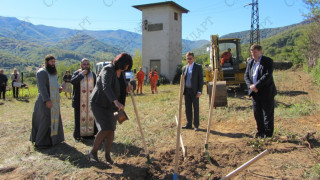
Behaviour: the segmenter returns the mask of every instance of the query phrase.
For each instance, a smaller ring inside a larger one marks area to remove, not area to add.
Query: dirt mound
[[[202,147],[188,147],[188,152],[189,156],[184,159],[181,152],[180,152],[178,169],[179,173],[179,179],[219,179],[228,173],[225,169],[234,169],[255,156],[260,153],[258,150],[254,150],[246,144],[224,143],[218,143],[214,144],[209,144],[209,151],[208,149],[209,157]],[[149,170],[148,172],[150,177],[162,179],[172,179],[174,172],[174,165],[175,151],[176,150],[172,149],[153,156],[153,160],[151,165],[149,165]]]
[[[279,165],[272,168],[268,167],[268,164],[273,161],[283,157],[293,159],[301,153],[301,157],[307,153],[309,158],[301,158],[300,162],[303,164],[312,164],[312,161],[318,159],[316,154],[308,153],[308,144],[302,139],[293,140],[286,137],[275,137],[270,139],[257,139],[247,138],[243,141],[236,141],[209,143],[208,154],[205,152],[203,147],[187,147],[188,156],[184,159],[181,152],[179,152],[179,164],[178,169],[179,175],[179,179],[220,179],[256,156],[266,149],[269,151],[269,155],[263,156],[265,157],[250,166],[243,174],[237,176],[245,179],[268,178],[274,178],[279,176],[278,171],[276,174],[274,171],[279,168],[283,168],[283,164],[280,163]],[[152,156],[153,160],[152,163],[148,167],[148,177],[151,179],[173,179],[174,169],[175,149],[169,149]],[[298,176],[302,173],[299,171],[290,171],[295,175],[289,177]],[[318,143],[316,139],[312,138],[311,142],[315,141]],[[265,165],[268,170],[262,170]],[[249,169],[255,169],[254,171]]]

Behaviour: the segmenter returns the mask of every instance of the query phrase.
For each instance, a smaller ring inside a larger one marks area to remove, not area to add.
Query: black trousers
[[[14,98],[18,98],[19,92],[19,88],[18,87],[14,87],[13,84],[15,82],[12,82],[12,86],[13,96]]]
[[[74,108],[74,130],[73,137],[76,139],[80,139],[81,135],[80,137],[80,108]]]
[[[256,121],[258,133],[261,137],[262,136],[266,135],[268,137],[272,137],[274,129],[274,97],[271,95],[261,95],[254,94],[252,97],[254,116]]]
[[[2,96],[2,98],[5,100],[6,86],[0,86],[0,99],[1,99],[1,96]],[[2,95],[1,95],[2,94]]]
[[[192,127],[192,122],[193,120],[194,127],[197,128],[199,127],[199,97],[198,99],[194,93],[193,93],[191,88],[186,88],[185,91],[184,95],[185,99],[185,111],[187,119],[187,123],[186,126],[191,127]]]

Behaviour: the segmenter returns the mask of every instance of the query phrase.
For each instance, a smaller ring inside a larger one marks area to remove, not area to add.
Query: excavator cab
[[[219,39],[218,42],[218,47],[219,55],[222,54],[228,50],[226,49],[231,49],[231,53],[232,55],[230,61],[225,63],[221,64],[221,56],[219,56],[219,72],[223,75],[220,75],[220,79],[218,80],[222,80],[226,81],[227,85],[245,85],[244,76],[245,71],[246,67],[246,63],[243,60],[243,58],[241,54],[240,43],[241,39],[239,38],[227,38],[225,39]]]
[[[213,68],[218,70],[218,74],[217,79],[215,96],[214,107],[218,107],[227,106],[227,86],[232,85],[238,85],[242,88],[246,86],[244,79],[244,75],[246,68],[246,63],[243,59],[241,54],[240,43],[241,39],[237,38],[231,38],[219,39],[217,35],[212,35],[211,37],[210,60]],[[225,57],[226,52],[232,53],[226,56]],[[212,85],[210,88],[210,82],[208,89],[212,90]],[[209,92],[209,97],[211,100],[211,96]],[[231,57],[228,59],[224,58],[226,57]]]
[[[219,40],[218,35],[212,35],[211,38],[211,50],[213,51],[215,50],[212,48],[216,48],[215,58],[211,57],[211,62],[215,68],[216,67],[219,71],[218,81],[226,81],[227,86],[230,85],[240,85],[241,87],[245,86],[244,75],[246,68],[246,63],[243,59],[241,52],[240,43],[241,39],[239,38],[228,38],[220,39]],[[229,50],[227,49],[230,49],[232,55],[229,61],[222,63],[221,62],[223,54]]]

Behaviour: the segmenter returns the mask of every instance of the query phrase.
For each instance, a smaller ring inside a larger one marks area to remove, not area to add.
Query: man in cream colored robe
[[[96,83],[96,76],[94,72],[90,71],[90,60],[83,58],[80,64],[81,67],[82,68],[74,72],[71,79],[71,83],[73,84],[73,92],[72,105],[74,109],[74,131],[73,136],[76,141],[80,141],[82,137],[93,137],[97,132],[97,130],[89,101],[90,100],[90,96],[93,90]]]

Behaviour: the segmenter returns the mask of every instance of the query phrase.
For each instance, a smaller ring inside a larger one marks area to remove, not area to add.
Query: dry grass
[[[50,179],[54,177],[65,177],[69,178],[76,177],[80,174],[104,169],[101,164],[96,165],[87,161],[85,155],[92,145],[92,140],[86,140],[82,143],[75,143],[72,136],[73,130],[73,110],[70,99],[65,98],[64,94],[61,94],[61,110],[66,142],[56,146],[47,150],[36,151],[29,140],[31,128],[31,121],[35,98],[34,94],[35,88],[30,87],[31,97],[30,102],[16,100],[9,96],[4,105],[0,105],[0,115],[1,119],[0,134],[0,168],[13,167],[20,171],[13,175],[5,178],[15,177],[20,177],[16,174],[23,172],[21,178],[32,179],[42,179],[46,177]],[[178,85],[161,85],[158,90],[160,94],[150,94],[150,86],[144,86],[145,95],[139,95],[134,97],[137,105],[148,147],[153,154],[163,148],[171,149],[175,149],[176,131],[175,119],[174,116],[177,115],[179,89]],[[288,121],[297,120],[302,117],[314,114],[319,112],[319,93],[319,89],[308,89],[305,82],[301,83],[299,76],[290,71],[277,71],[274,76],[279,93],[276,97],[276,107],[275,112],[276,126],[276,130],[279,135],[289,134],[294,131],[299,136],[308,131],[313,129],[309,127],[302,127],[298,130],[285,126]],[[130,119],[117,127],[112,156],[116,159],[120,159],[138,156],[139,154],[143,153],[143,146],[130,96],[126,100],[126,112]],[[245,123],[249,119],[253,119],[252,114],[251,101],[244,93],[236,93],[231,89],[228,93],[228,107],[214,109],[214,124],[229,122],[235,122],[235,124]],[[202,129],[206,128],[207,120],[209,111],[208,104],[208,97],[204,88],[203,94],[200,99],[200,122]],[[247,127],[244,126],[246,132],[255,132],[255,124],[252,125]],[[93,176],[86,175],[93,178],[102,177],[106,178],[109,175],[102,175],[98,173]],[[183,108],[182,123],[186,122]],[[297,84],[293,90],[290,84]],[[98,156],[103,157],[101,151]],[[233,127],[224,127],[227,129]],[[187,131],[182,133],[186,135]],[[250,144],[257,146],[259,144]]]

